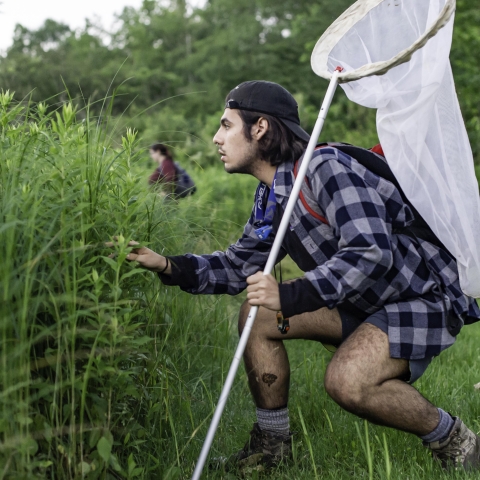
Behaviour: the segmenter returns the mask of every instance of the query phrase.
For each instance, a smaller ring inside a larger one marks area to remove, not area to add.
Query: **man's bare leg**
[[[284,336],[277,330],[276,313],[264,308],[260,308],[246,347],[244,358],[250,389],[257,407],[263,409],[275,409],[283,407],[287,404],[288,400],[290,373],[290,367],[286,350],[283,344],[283,340],[298,339],[315,340],[335,344],[340,344],[342,337],[342,325],[338,311],[323,308],[315,312],[307,313],[292,317],[288,334]],[[239,319],[239,333],[242,332],[250,307],[246,302],[241,309]]]
[[[362,323],[338,349],[328,367],[325,376],[325,388],[332,398],[346,410],[371,422],[415,434],[423,439],[425,445],[432,449],[434,457],[441,462],[443,467],[480,468],[480,437],[466,427],[462,421],[435,407],[415,389],[403,380],[409,373],[409,361],[390,357],[388,336],[372,324]],[[278,463],[281,459],[291,456],[291,440],[288,431],[288,411],[287,407],[290,371],[287,353],[283,344],[283,339],[308,339],[334,344],[341,343],[342,329],[341,320],[337,310],[321,309],[315,312],[292,317],[290,334],[283,336],[276,330],[275,313],[261,308],[244,355],[250,388],[256,404],[258,425],[252,430],[250,439],[242,450],[232,456],[237,462],[251,462],[260,451],[263,463]],[[250,308],[245,303],[240,314],[239,328],[241,332]]]
[[[390,358],[388,336],[378,328],[368,323],[360,325],[340,347],[330,362],[325,375],[325,387],[332,398],[346,410],[372,422],[420,435],[426,435],[435,428],[439,420],[437,408],[425,399],[416,389],[399,379],[409,373],[408,360]],[[317,311],[296,316],[291,319],[291,329],[287,335],[281,335],[276,328],[275,312],[260,308],[245,351],[244,358],[250,389],[257,407],[264,409],[275,409],[283,407],[288,403],[290,368],[287,353],[282,340],[305,339],[337,344],[341,343],[342,327],[338,311],[324,308]],[[240,315],[239,330],[242,330],[249,309],[248,304],[243,304]]]
[[[244,358],[250,389],[257,407],[257,420],[243,449],[233,454],[222,464],[227,468],[262,468],[276,465],[292,457],[292,445],[287,404],[289,391],[290,367],[283,340],[288,339],[308,339],[337,344],[341,343],[342,329],[341,321],[338,311],[324,308],[316,312],[304,314],[292,317],[288,335],[281,335],[277,328],[276,313],[261,307],[253,326],[244,354]],[[250,308],[246,302],[242,307],[239,319],[239,332],[242,333]]]
[[[409,373],[408,360],[390,358],[388,336],[374,325],[366,323],[360,325],[346,340],[335,353],[327,369],[325,377],[325,387],[330,396],[347,411],[372,422],[422,436],[427,435],[435,429],[439,421],[438,409],[422,396],[415,388],[400,379]]]

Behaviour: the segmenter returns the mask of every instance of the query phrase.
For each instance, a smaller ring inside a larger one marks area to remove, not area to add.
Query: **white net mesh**
[[[330,27],[317,44],[312,55],[312,66],[315,73],[328,78],[337,66],[342,66],[346,71],[341,75],[345,92],[352,101],[377,110],[377,127],[379,138],[389,164],[405,193],[435,233],[457,260],[462,290],[467,294],[480,297],[480,241],[480,202],[478,186],[475,176],[472,153],[456,95],[449,59],[452,36],[454,0],[364,0],[356,3]],[[411,45],[418,45],[414,53]]]

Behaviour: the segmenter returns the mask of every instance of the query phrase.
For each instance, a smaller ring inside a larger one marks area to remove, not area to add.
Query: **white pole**
[[[338,75],[341,70],[336,70],[333,74],[323,102],[302,162],[285,210],[263,273],[265,275],[270,274],[273,269],[286,233],[294,207],[297,201],[304,178],[315,148],[338,83]],[[240,339],[214,414],[205,440],[191,480],[200,480],[201,475],[225,406],[246,346],[259,307],[253,306],[250,311]]]

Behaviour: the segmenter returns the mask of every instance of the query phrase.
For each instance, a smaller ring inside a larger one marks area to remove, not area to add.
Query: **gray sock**
[[[419,437],[426,443],[437,442],[447,438],[450,432],[454,425],[454,420],[451,415],[439,408],[438,409],[440,418],[437,427],[430,433],[424,436]]]
[[[284,408],[275,410],[270,410],[257,408],[256,411],[258,424],[261,430],[265,430],[283,434],[287,436],[290,432],[289,425],[289,421],[288,408]]]

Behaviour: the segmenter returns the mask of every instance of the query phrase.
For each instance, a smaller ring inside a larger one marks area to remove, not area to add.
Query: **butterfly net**
[[[480,297],[480,203],[478,185],[475,175],[472,153],[457,99],[449,58],[452,37],[455,0],[359,0],[334,22],[317,43],[312,54],[312,68],[317,75],[329,79],[337,66],[344,68],[338,78],[349,99],[364,106],[377,109],[377,131],[388,163],[406,195],[437,236],[457,260],[461,287],[464,293],[476,297]]]

